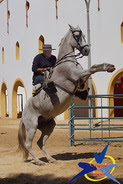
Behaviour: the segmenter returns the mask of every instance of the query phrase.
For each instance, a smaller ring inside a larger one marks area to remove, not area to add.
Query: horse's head
[[[73,26],[69,25],[71,33],[72,33],[71,45],[73,48],[77,48],[83,56],[88,56],[90,51],[90,49],[89,45],[86,44],[85,36],[79,27],[78,25],[75,29]]]

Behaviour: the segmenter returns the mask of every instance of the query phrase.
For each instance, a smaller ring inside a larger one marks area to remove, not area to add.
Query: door
[[[123,77],[119,78],[121,79],[121,82],[120,83],[116,83],[114,87],[114,94],[123,94]],[[117,117],[123,117],[123,108],[120,109],[119,107],[118,109],[114,109],[114,116]],[[123,98],[114,98],[114,106],[123,106]]]

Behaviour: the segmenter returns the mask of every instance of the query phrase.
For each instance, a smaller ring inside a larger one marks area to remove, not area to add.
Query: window
[[[123,21],[121,24],[121,43],[123,43]]]
[[[2,48],[2,64],[4,64],[4,48]]]
[[[42,35],[39,37],[38,44],[39,53],[42,53],[43,51],[44,50],[39,50],[43,48],[44,42],[44,37]]]
[[[19,42],[16,42],[16,60],[20,60],[20,47]]]

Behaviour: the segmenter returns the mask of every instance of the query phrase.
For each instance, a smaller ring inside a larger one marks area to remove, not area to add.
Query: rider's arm
[[[45,68],[37,68],[37,71],[45,71],[51,68],[49,67]]]
[[[35,72],[39,72],[48,70],[50,67],[46,65],[47,66],[45,66],[41,55],[38,55],[34,58],[32,66],[32,71]]]

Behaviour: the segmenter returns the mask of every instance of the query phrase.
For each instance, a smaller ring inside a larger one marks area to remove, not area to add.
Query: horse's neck
[[[76,86],[76,81],[75,83],[73,82],[74,80],[73,81],[68,78],[70,78],[68,73],[71,71],[73,67],[77,67],[75,66],[74,65],[74,61],[77,59],[74,57],[70,57],[75,55],[74,50],[70,43],[71,37],[71,33],[69,30],[68,32],[65,36],[61,41],[59,51],[57,62],[59,62],[59,60],[65,56],[67,56],[62,60],[60,61],[64,61],[62,63],[54,68],[54,71],[52,75],[51,80],[52,80],[57,83],[61,86],[62,86],[71,92],[73,92],[75,90]],[[73,61],[73,63],[69,62],[65,62],[68,61],[70,61],[68,60]]]
[[[70,35],[71,37],[70,32],[69,30],[68,32],[64,38],[62,38],[60,45],[59,52],[57,60],[58,61],[62,58],[68,54],[70,54],[67,56],[71,56],[75,54],[74,51],[74,50],[70,44]]]

